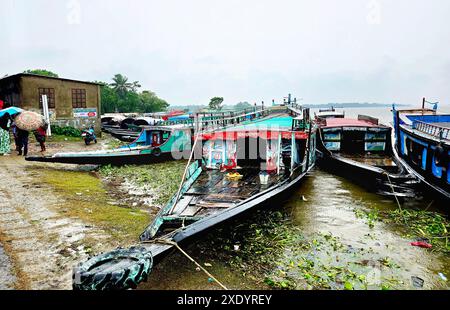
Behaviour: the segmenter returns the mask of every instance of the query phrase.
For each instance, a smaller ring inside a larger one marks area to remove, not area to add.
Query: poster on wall
[[[74,108],[73,110],[73,114],[75,118],[93,118],[97,117],[97,109],[95,108]]]

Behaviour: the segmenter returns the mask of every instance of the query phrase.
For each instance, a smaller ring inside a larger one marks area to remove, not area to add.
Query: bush
[[[80,137],[81,135],[81,130],[78,129],[73,127],[63,127],[56,125],[51,125],[51,128],[52,134],[59,135],[61,135],[73,137]]]

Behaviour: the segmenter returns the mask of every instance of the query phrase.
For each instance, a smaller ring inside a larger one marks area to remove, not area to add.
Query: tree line
[[[127,77],[121,74],[117,74],[112,78],[113,83],[98,82],[101,86],[102,114],[115,112],[122,113],[129,113],[133,112],[140,113],[150,113],[164,111],[169,107],[169,104],[164,100],[158,97],[154,92],[147,90],[139,91],[140,85],[138,81],[130,82]]]

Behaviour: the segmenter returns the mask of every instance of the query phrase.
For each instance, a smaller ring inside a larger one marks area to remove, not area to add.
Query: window
[[[42,96],[45,95],[47,96],[48,106],[48,108],[55,108],[55,93],[54,88],[39,88],[39,105],[41,109],[42,107]]]
[[[84,89],[72,89],[72,107],[75,108],[86,108],[86,90]]]

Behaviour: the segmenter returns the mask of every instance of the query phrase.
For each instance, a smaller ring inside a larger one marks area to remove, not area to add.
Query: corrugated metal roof
[[[23,76],[50,79],[56,80],[73,82],[80,83],[88,84],[101,85],[100,83],[99,83],[84,81],[77,80],[64,78],[54,77],[45,76],[41,75],[25,73],[20,73],[12,75],[11,75],[0,78],[0,81],[12,78],[23,77]]]

